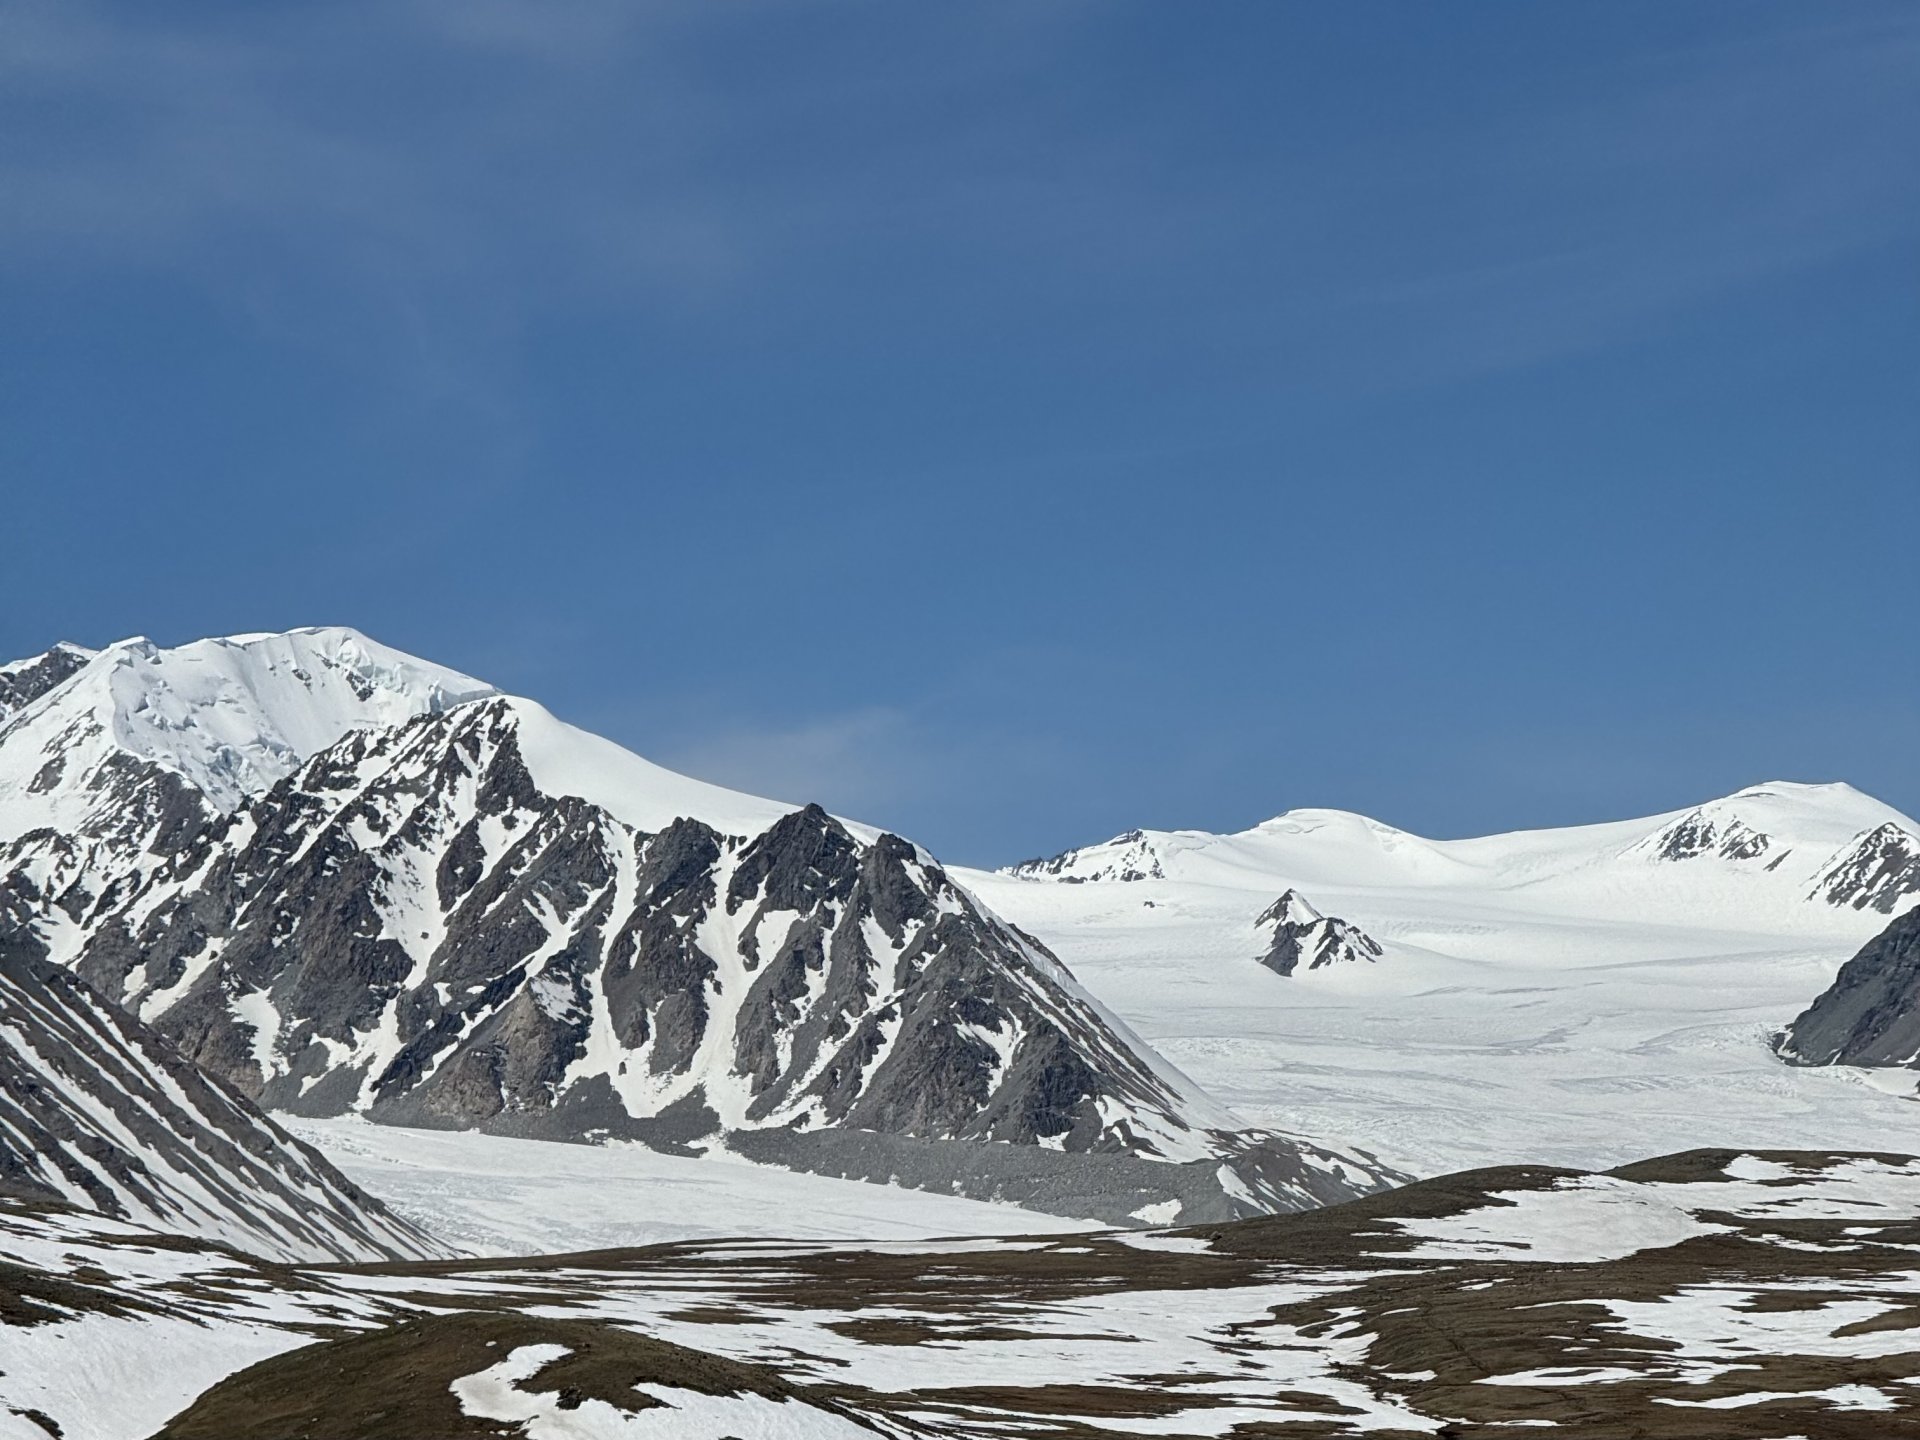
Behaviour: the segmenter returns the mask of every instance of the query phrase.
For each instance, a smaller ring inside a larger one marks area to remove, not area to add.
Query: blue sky
[[[1766,778],[1845,779],[1920,812],[1920,673],[1914,637],[1920,473],[1920,8],[1909,3],[1245,4],[518,3],[514,0],[118,5],[0,1],[0,651],[340,622],[520,691],[669,765],[898,827],[956,861],[1004,862],[1142,825],[1238,828],[1293,805],[1340,805],[1438,836],[1668,809]]]

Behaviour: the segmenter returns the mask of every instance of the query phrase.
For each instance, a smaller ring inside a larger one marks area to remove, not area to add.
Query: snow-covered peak
[[[1384,953],[1380,945],[1362,930],[1341,918],[1325,916],[1296,890],[1290,889],[1258,916],[1254,927],[1265,937],[1266,951],[1256,959],[1283,978],[1300,972],[1377,961]]]
[[[65,681],[84,666],[96,653],[64,640],[41,654],[0,665],[0,725],[9,716]]]
[[[1298,926],[1309,926],[1324,918],[1321,912],[1309,903],[1297,890],[1289,889],[1257,918],[1256,924],[1272,924]]]
[[[1008,868],[1007,873],[1029,879],[1055,879],[1071,884],[1105,881],[1126,882],[1167,878],[1162,858],[1171,843],[1184,837],[1157,831],[1133,830],[1100,844],[1064,852],[1051,858],[1030,860]],[[1193,837],[1202,840],[1213,838],[1193,831]]]
[[[356,727],[390,725],[494,692],[486,683],[382,646],[353,630],[334,627],[206,640],[165,650],[145,640],[125,641],[100,653],[71,687],[97,698],[111,714],[115,739],[129,753],[177,769],[220,808],[227,811]]]
[[[1311,833],[1329,829],[1341,832],[1366,833],[1388,843],[1397,839],[1418,840],[1410,833],[1356,812],[1333,808],[1303,807],[1288,810],[1256,825],[1247,834]]]
[[[83,663],[98,652],[72,642],[63,640],[56,643],[45,652],[8,662],[0,663],[0,677],[10,677],[40,666],[57,657],[69,657]]]
[[[1811,784],[1775,781],[1747,788],[1681,814],[1629,848],[1636,854],[1662,861],[1692,860],[1710,856],[1739,864],[1781,865],[1793,851],[1825,854],[1887,824],[1900,825],[1906,818],[1885,804],[1844,783]]]
[[[230,811],[354,728],[388,725],[495,692],[485,683],[383,646],[350,629],[330,627],[203,640],[167,649],[138,636],[89,655],[68,677],[0,721],[0,838],[39,826],[81,829],[99,800],[101,768],[130,760],[155,765],[178,776],[217,810]]]

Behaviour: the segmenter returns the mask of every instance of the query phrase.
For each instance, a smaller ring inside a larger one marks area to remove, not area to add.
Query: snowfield
[[[724,1151],[700,1157],[669,1156],[626,1141],[587,1145],[514,1139],[470,1132],[417,1130],[341,1119],[286,1119],[287,1129],[322,1151],[336,1167],[399,1214],[473,1255],[535,1255],[730,1237],[785,1238],[800,1240],[899,1240],[943,1236],[1067,1233],[1087,1225],[1021,1208],[754,1165]]]
[[[1770,1041],[1827,986],[1842,963],[1920,895],[1896,886],[1833,900],[1825,885],[1836,864],[1885,827],[1912,835],[1920,825],[1848,786],[1774,783],[1690,811],[1603,825],[1436,843],[1342,811],[1294,811],[1238,835],[1148,831],[1010,872],[955,872],[993,910],[1038,936],[1137,1033],[1247,1121],[1358,1147],[1421,1176],[1510,1161],[1598,1167],[1688,1147],[1915,1149],[1920,1141],[1912,1072],[1790,1068],[1774,1055]],[[1385,947],[1379,961],[1277,976],[1256,962],[1264,943],[1255,918],[1291,887],[1321,911],[1345,917]]]

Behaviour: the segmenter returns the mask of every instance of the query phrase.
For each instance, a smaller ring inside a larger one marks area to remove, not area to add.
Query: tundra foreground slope
[[[15,1296],[0,1319],[0,1393],[20,1433],[101,1439],[526,1434],[557,1440],[737,1437],[1450,1436],[1488,1440],[1515,1432],[1716,1440],[1802,1435],[1831,1440],[1891,1440],[1920,1433],[1920,1162],[1891,1155],[1695,1152],[1599,1174],[1520,1166],[1462,1174],[1323,1210],[1184,1230],[851,1246],[736,1242],[508,1260],[338,1268],[261,1266],[226,1250],[159,1242],[129,1226],[68,1210],[0,1206],[0,1249]]]

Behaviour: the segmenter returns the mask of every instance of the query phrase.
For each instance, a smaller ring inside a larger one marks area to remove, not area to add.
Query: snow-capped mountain
[[[0,766],[22,813],[38,802],[57,821],[21,835],[0,878],[0,916],[177,1042],[194,1061],[274,1109],[549,1138],[628,1138],[671,1149],[720,1143],[770,1163],[998,1198],[1121,1222],[1140,1212],[1198,1220],[1317,1204],[1376,1188],[1394,1177],[1364,1160],[1244,1127],[1125,1029],[1038,944],[986,911],[925,852],[895,836],[677,776],[555,719],[542,708],[336,630],[157,651],[146,645],[112,648],[20,710],[0,734]],[[28,771],[58,763],[52,782],[37,791]]]
[[[228,812],[352,729],[393,724],[492,692],[491,686],[391,650],[347,629],[320,628],[208,640],[165,649],[141,637],[120,642],[94,654],[67,644],[4,671],[16,692],[0,733],[9,765],[0,774],[0,833],[16,834],[39,825],[84,832],[100,827],[115,798],[107,776],[134,763],[173,774],[216,812]]]
[[[1094,881],[1133,881],[1166,878],[1161,862],[1161,849],[1155,836],[1144,830],[1132,830],[1098,846],[1068,851],[1053,857],[1030,860],[1009,868],[1008,873],[1031,879],[1057,879],[1071,885]]]
[[[1629,876],[1636,865],[1692,865],[1672,887],[1677,891],[1719,886],[1713,875],[1760,873],[1769,881],[1733,880],[1739,892],[1794,902],[1812,895],[1834,905],[1896,910],[1920,897],[1920,824],[1848,785],[1772,782],[1687,810],[1639,820],[1448,841],[1429,840],[1347,811],[1295,809],[1239,833],[1132,830],[1109,841],[1010,867],[1003,873],[1021,879],[1071,883],[1173,880],[1226,884],[1246,875],[1279,876],[1305,884],[1502,888],[1548,884],[1578,886],[1602,876]]]
[[[1920,903],[1903,859],[1920,825],[1850,786],[1773,783],[1641,820],[1435,841],[1347,811],[1293,810],[1237,834],[1144,830],[997,873],[960,872],[959,882],[1063,958],[1083,983],[1208,1091],[1248,1118],[1284,1129],[1320,1127],[1418,1174],[1433,1174],[1497,1160],[1616,1165],[1639,1150],[1709,1144],[1885,1146],[1888,1128],[1911,1125],[1910,1105],[1850,1073],[1783,1067],[1769,1043],[1892,914]],[[1381,962],[1323,966],[1308,984],[1274,984],[1248,922],[1291,889],[1378,943]]]
[[[449,1252],[357,1189],[322,1158],[239,1097],[207,1079],[169,1044],[69,973],[20,947],[0,940],[0,1188],[97,1211],[138,1225],[230,1244],[267,1259],[289,1261],[434,1258]]]
[[[1282,977],[1337,965],[1374,962],[1384,954],[1379,944],[1357,927],[1342,919],[1321,914],[1298,891],[1290,889],[1258,916],[1254,926],[1265,942],[1258,961]]]
[[[139,637],[92,652],[67,643],[0,671],[0,873],[26,872],[39,892],[79,899],[134,884],[207,825],[353,729],[390,724],[491,692],[479,681],[389,650],[347,629],[329,628],[201,641],[167,650]],[[0,878],[0,914],[12,902],[7,882]]]

